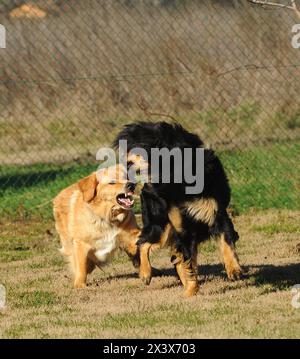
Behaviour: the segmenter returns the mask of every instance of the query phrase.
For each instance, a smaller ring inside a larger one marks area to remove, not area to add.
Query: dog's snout
[[[133,192],[134,191],[136,186],[135,183],[129,182],[126,184],[126,189],[131,192]]]

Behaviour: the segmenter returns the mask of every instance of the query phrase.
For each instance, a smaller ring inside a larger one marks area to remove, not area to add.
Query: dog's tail
[[[72,242],[68,234],[68,225],[65,219],[66,215],[67,214],[63,212],[66,212],[65,208],[61,205],[59,196],[54,199],[53,213],[55,221],[55,226],[56,230],[59,235],[61,244],[61,248],[59,250],[60,253],[66,256],[71,256],[72,254]]]

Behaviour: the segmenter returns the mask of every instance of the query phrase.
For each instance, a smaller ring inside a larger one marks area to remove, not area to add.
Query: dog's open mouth
[[[117,202],[121,207],[125,209],[129,209],[133,207],[134,203],[133,193],[131,192],[127,192],[129,193],[123,193],[119,194],[116,198]]]

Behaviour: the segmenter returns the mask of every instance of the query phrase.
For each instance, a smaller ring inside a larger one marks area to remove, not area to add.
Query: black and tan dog
[[[199,243],[211,237],[218,239],[228,278],[233,279],[239,278],[242,272],[235,249],[235,242],[239,237],[227,212],[230,199],[230,189],[226,175],[220,160],[211,149],[206,149],[198,136],[187,131],[181,125],[164,122],[153,123],[149,122],[140,122],[126,125],[114,141],[114,146],[118,148],[120,140],[127,140],[127,161],[128,167],[133,166],[140,170],[151,170],[151,149],[156,148],[160,149],[165,148],[171,150],[175,148],[182,150],[189,148],[194,151],[198,148],[204,148],[204,188],[202,192],[197,194],[186,194],[185,188],[191,184],[185,182],[184,175],[182,183],[177,183],[174,179],[175,165],[170,165],[170,183],[163,183],[158,173],[159,183],[148,182],[144,186],[141,193],[142,213],[144,226],[138,243],[140,251],[140,276],[147,285],[151,282],[151,266],[149,260],[149,251],[155,247],[160,247],[168,243],[172,248],[171,262],[175,265],[178,274],[185,288],[184,296],[190,296],[195,295],[198,289],[197,270],[197,248]],[[131,151],[135,148],[143,148],[147,154],[147,160]],[[192,165],[194,171],[196,164],[194,157]]]

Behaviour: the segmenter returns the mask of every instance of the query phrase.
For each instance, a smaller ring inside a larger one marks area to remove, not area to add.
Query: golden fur
[[[120,194],[126,192],[126,178],[124,168],[119,165],[99,171],[99,173],[94,173],[60,192],[54,200],[54,215],[56,224],[56,228],[60,236],[62,246],[61,251],[69,260],[74,277],[74,288],[81,288],[86,286],[87,274],[91,272],[96,266],[100,267],[111,260],[115,251],[119,248],[123,248],[132,259],[137,253],[136,242],[140,234],[133,211],[130,209],[125,209],[118,204],[116,197]]]

